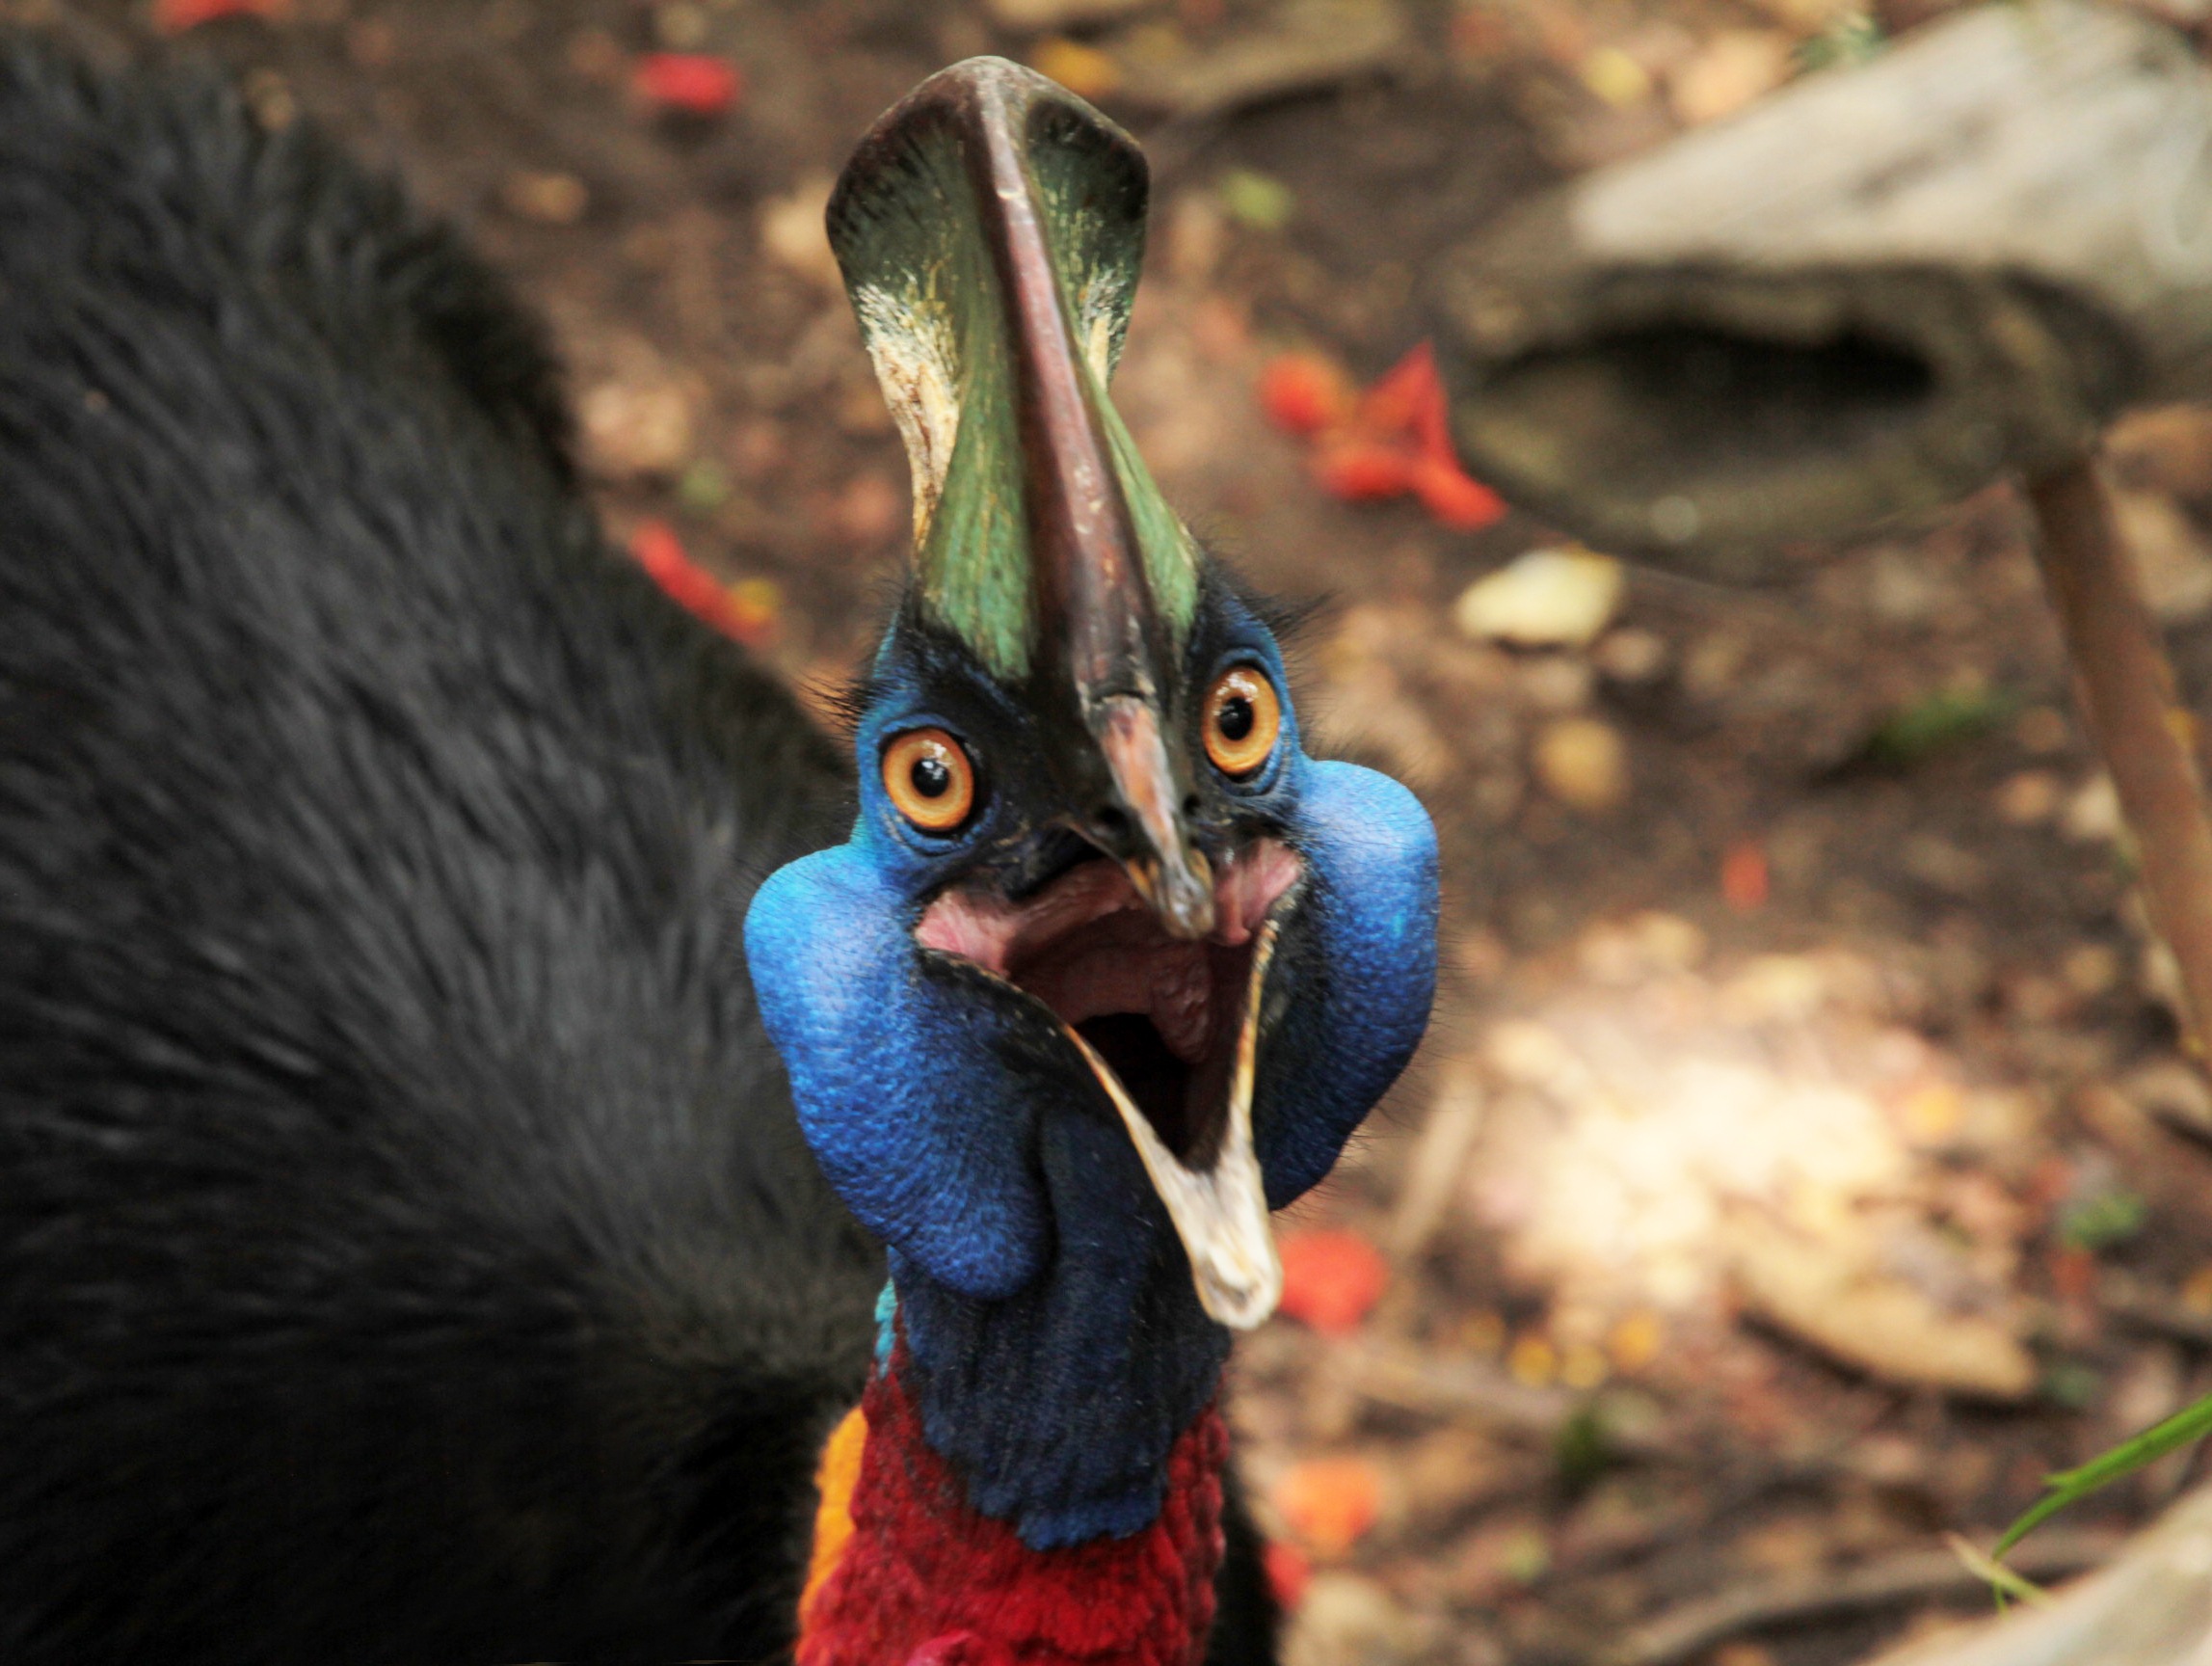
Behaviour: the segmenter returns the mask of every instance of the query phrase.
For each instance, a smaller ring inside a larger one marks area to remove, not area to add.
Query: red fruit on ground
[[[1311,1564],[1309,1558],[1295,1546],[1285,1543],[1270,1541],[1266,1545],[1263,1555],[1264,1571],[1278,1607],[1288,1614],[1299,1606],[1311,1577]]]
[[[630,536],[629,551],[665,593],[708,625],[727,635],[750,645],[760,645],[771,622],[758,606],[746,607],[717,579],[690,558],[674,527],[656,518],[640,522]]]
[[[235,15],[280,16],[288,11],[288,0],[155,0],[151,19],[156,31],[166,35],[176,35],[222,17]]]
[[[1283,1521],[1316,1555],[1325,1560],[1341,1557],[1373,1527],[1380,1515],[1381,1480],[1373,1464],[1358,1456],[1310,1459],[1293,1464],[1276,1484],[1271,1497]]]
[[[738,67],[722,58],[704,54],[663,52],[646,55],[636,63],[632,83],[641,97],[661,108],[705,118],[722,114],[734,104],[744,88]]]
[[[1423,455],[1413,464],[1412,488],[1431,516],[1448,528],[1463,531],[1479,530],[1496,523],[1506,512],[1506,505],[1495,492],[1467,475],[1453,459]]]
[[[1346,501],[1369,501],[1399,497],[1412,488],[1416,462],[1410,453],[1373,440],[1338,437],[1325,443],[1313,458],[1313,470],[1318,483],[1331,495]]]
[[[1443,392],[1429,343],[1425,340],[1410,350],[1362,396],[1354,420],[1360,427],[1376,434],[1421,442],[1442,434]]]
[[[1450,438],[1447,398],[1429,343],[1423,341],[1408,352],[1365,393],[1354,395],[1334,364],[1314,354],[1285,354],[1270,363],[1260,381],[1261,401],[1269,420],[1284,430],[1315,437],[1310,468],[1321,489],[1346,501],[1373,501],[1414,493],[1432,519],[1453,531],[1477,531],[1502,519],[1506,507],[1495,493],[1464,472]]]
[[[1264,413],[1274,425],[1290,434],[1308,435],[1345,422],[1354,408],[1356,399],[1348,380],[1335,363],[1315,354],[1287,353],[1274,358],[1264,370],[1258,386]]]
[[[1323,1333],[1344,1334],[1357,1328],[1380,1297],[1390,1278],[1388,1263],[1368,1240],[1354,1232],[1340,1230],[1314,1230],[1287,1235],[1279,1245],[1285,1278],[1280,1310]]]
[[[1769,898],[1771,883],[1769,866],[1763,848],[1755,841],[1745,841],[1731,847],[1724,855],[1720,870],[1720,887],[1724,900],[1738,912],[1752,912],[1764,906]]]

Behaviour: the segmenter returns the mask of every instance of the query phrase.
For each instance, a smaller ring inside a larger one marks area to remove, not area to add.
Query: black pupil
[[[916,760],[910,771],[910,778],[915,790],[924,797],[935,798],[946,793],[952,785],[951,770],[942,759],[934,756],[924,756]]]
[[[1233,694],[1221,703],[1216,719],[1218,730],[1223,737],[1232,741],[1241,741],[1251,734],[1256,722],[1256,714],[1250,699],[1240,694]]]

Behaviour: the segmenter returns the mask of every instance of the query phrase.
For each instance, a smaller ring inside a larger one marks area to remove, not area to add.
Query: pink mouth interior
[[[1297,856],[1275,840],[1258,839],[1215,873],[1215,931],[1199,942],[1170,937],[1117,862],[1085,861],[1021,903],[983,890],[948,890],[929,905],[915,931],[918,943],[983,965],[1044,1003],[1100,1054],[1167,1145],[1189,1167],[1210,1163],[1226,1121],[1227,1092],[1243,1018],[1257,931],[1301,873]]]

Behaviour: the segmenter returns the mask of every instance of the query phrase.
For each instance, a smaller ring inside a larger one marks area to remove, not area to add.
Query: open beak
[[[1233,1330],[1254,1330],[1273,1312],[1281,1297],[1284,1274],[1272,1236],[1262,1173],[1253,1145],[1251,1113],[1261,995],[1278,929],[1270,919],[1257,936],[1241,1021],[1238,1026],[1222,1139],[1210,1166],[1195,1169],[1186,1166],[1160,1137],[1111,1068],[1074,1027],[1066,1029],[1119,1113],[1188,1257],[1201,1305],[1215,1321]]]
[[[1079,864],[1029,899],[1014,903],[983,888],[948,890],[930,904],[915,931],[918,943],[972,961],[1042,1003],[1053,1014],[1118,1113],[1189,1260],[1197,1296],[1208,1314],[1230,1329],[1252,1330],[1273,1312],[1283,1281],[1253,1138],[1252,1114],[1263,994],[1282,922],[1293,905],[1302,864],[1285,845],[1262,837],[1219,866],[1207,892],[1211,928],[1197,939],[1176,928],[1141,891],[1130,865],[1098,859]]]

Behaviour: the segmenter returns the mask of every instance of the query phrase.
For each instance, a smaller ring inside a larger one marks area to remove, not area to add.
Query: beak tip
[[[1229,1329],[1246,1332],[1257,1329],[1272,1315],[1280,1302],[1282,1278],[1279,1263],[1254,1280],[1225,1281],[1217,1276],[1199,1280],[1198,1288],[1201,1304],[1212,1319]]]

